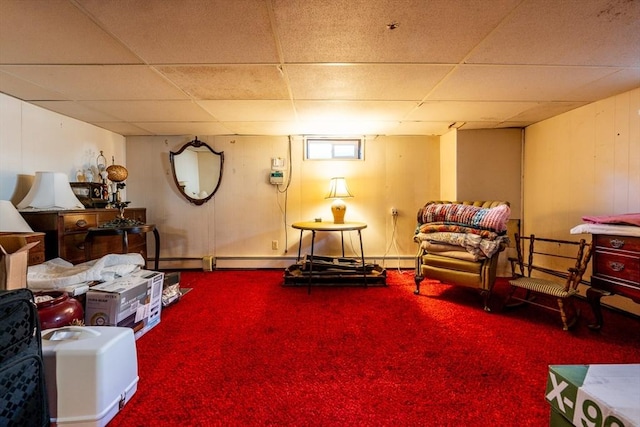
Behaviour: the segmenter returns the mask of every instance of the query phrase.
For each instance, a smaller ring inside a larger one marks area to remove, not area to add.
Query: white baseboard
[[[278,257],[257,257],[215,257],[215,269],[285,269],[296,262],[296,256]],[[411,269],[415,267],[415,258],[411,256],[404,256],[384,259],[381,257],[366,257],[365,262],[378,264],[385,268],[390,269],[400,268],[401,269]],[[180,259],[164,259],[160,258],[160,268],[168,270],[173,269],[203,269],[203,259],[190,258]]]

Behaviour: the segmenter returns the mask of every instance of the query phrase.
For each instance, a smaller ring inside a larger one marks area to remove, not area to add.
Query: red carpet
[[[309,426],[548,426],[549,407],[544,398],[548,364],[640,363],[640,321],[605,309],[604,329],[595,333],[585,326],[591,314],[586,303],[580,302],[584,313],[578,326],[570,332],[562,331],[558,313],[531,306],[505,312],[498,307],[507,289],[504,282],[497,284],[492,313],[483,312],[480,297],[475,291],[444,285],[423,283],[421,296],[414,296],[413,272],[388,271],[388,287],[316,287],[309,296],[305,287],[284,287],[282,270],[244,271],[182,272],[181,287],[193,288],[179,303],[164,310],[160,324],[137,341],[140,379],[137,393],[108,426],[113,427],[152,426],[249,426],[258,425]]]

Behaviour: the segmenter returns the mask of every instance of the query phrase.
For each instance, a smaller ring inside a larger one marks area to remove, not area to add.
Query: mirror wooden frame
[[[199,140],[195,136],[195,139],[185,144],[176,152],[170,151],[169,155],[173,179],[178,191],[191,203],[198,205],[202,205],[211,199],[215,194],[220,186],[222,180],[224,165],[224,151],[218,152],[214,150],[206,143]],[[196,198],[192,197],[184,191],[184,186],[181,186],[176,170],[176,162],[175,157],[181,154],[189,148],[201,148],[205,148],[210,152],[215,155],[220,157],[220,167],[218,179],[214,189],[205,198]]]

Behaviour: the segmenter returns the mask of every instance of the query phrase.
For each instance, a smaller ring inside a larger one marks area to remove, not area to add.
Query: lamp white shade
[[[31,228],[11,202],[7,200],[0,200],[0,232],[10,232],[14,233],[33,232],[32,228]]]
[[[330,184],[330,188],[329,193],[324,198],[346,198],[353,197],[348,188],[346,181],[344,177],[335,177],[331,179]]]
[[[73,192],[66,174],[57,172],[36,172],[34,181],[31,188],[23,200],[16,207],[23,210],[32,209],[52,210],[65,209],[84,209],[84,205],[80,201]]]

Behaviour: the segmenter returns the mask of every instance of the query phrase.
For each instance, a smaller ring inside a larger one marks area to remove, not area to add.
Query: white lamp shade
[[[14,233],[33,232],[32,228],[31,228],[11,202],[7,200],[0,200],[0,232],[10,232]]]
[[[73,192],[66,174],[57,172],[36,172],[35,178],[31,188],[23,200],[17,206],[18,209],[25,210],[39,210],[85,209],[83,205]]]
[[[331,198],[335,199],[336,198],[348,198],[353,197],[348,188],[346,181],[344,177],[335,177],[331,179],[330,184],[330,188],[329,193],[324,197],[328,199]]]

